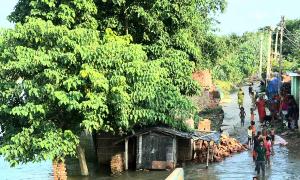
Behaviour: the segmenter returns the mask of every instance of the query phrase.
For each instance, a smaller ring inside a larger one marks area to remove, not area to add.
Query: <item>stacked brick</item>
[[[52,164],[53,166],[53,172],[54,180],[67,180],[67,174],[66,170],[65,163],[61,161],[58,161],[54,160]]]
[[[242,145],[239,141],[234,138],[231,138],[227,136],[223,135],[222,136],[220,140],[220,144],[214,144],[212,141],[211,143],[201,140],[195,142],[195,160],[196,162],[205,163],[207,160],[207,156],[208,146],[210,147],[209,160],[209,162],[219,162],[223,160],[224,158],[229,156],[234,153],[241,152],[247,150],[247,146],[246,145]]]
[[[124,162],[124,158],[123,154],[119,153],[119,154],[114,155],[111,160],[110,163],[111,171],[112,175],[118,175],[124,171],[124,166],[125,166]]]

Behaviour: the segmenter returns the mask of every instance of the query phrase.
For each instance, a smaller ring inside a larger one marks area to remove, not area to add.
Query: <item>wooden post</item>
[[[138,139],[137,152],[137,168],[139,169],[141,167],[142,159],[142,135],[139,135],[137,141]]]
[[[275,57],[275,61],[279,60],[278,59],[278,55],[277,57],[278,51],[278,47],[277,49],[278,45],[278,34],[279,30],[278,32],[278,27],[276,27],[276,31],[275,42],[274,51]]]
[[[196,145],[194,144],[198,141],[194,141],[193,144],[193,159],[197,158],[196,157],[195,148],[196,150]],[[299,127],[299,129],[300,129],[300,128]]]
[[[125,170],[128,170],[128,140],[126,137],[125,142],[125,159],[124,157],[125,163]]]
[[[280,51],[279,66],[279,79],[280,83],[278,85],[278,94],[280,94],[280,86],[282,79],[282,55],[283,43],[284,27],[285,21],[285,17],[283,16],[281,17],[281,21],[280,25],[281,23],[280,36]]]
[[[271,71],[271,54],[272,38],[272,30],[270,27],[269,31],[268,40],[269,38],[268,42],[268,46],[267,59],[267,75],[266,79],[269,80],[271,76],[270,77]]]
[[[209,157],[210,145],[210,141],[208,141],[208,145],[207,156],[206,168],[208,168],[209,161]]]
[[[263,51],[263,34],[261,34],[260,37],[260,57],[259,72],[259,76],[261,80],[262,78],[262,65]]]
[[[177,160],[177,157],[176,152],[177,154],[176,149],[177,149],[176,136],[174,136],[173,139],[172,154],[173,152],[173,165],[174,163],[173,168],[177,167],[176,166]]]
[[[77,151],[79,162],[81,173],[82,176],[88,176],[89,174],[87,165],[85,156],[85,152],[83,148],[80,145],[80,143],[77,147]]]
[[[191,158],[188,159],[191,160],[193,159],[194,143],[193,139],[192,138],[190,141],[190,156]]]
[[[211,160],[213,163],[214,153],[214,141],[213,143],[212,147],[213,145],[212,150],[212,155]]]

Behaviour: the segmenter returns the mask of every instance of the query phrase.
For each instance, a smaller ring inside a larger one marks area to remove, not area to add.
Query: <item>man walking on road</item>
[[[257,172],[258,176],[260,173],[260,168],[262,171],[262,175],[265,176],[265,168],[266,152],[266,148],[264,146],[263,140],[261,140],[259,146],[257,146],[255,152],[256,150],[257,155],[256,162],[256,168],[255,168]]]

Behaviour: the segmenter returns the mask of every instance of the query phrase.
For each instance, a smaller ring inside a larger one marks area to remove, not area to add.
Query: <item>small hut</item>
[[[120,143],[125,141],[125,167],[128,167],[128,160],[136,159],[135,164],[136,169],[172,169],[176,167],[177,161],[181,161],[192,160],[193,156],[193,148],[194,144],[193,141],[201,139],[211,141],[217,142],[220,136],[219,133],[203,132],[181,132],[173,129],[162,127],[154,127],[139,131],[116,142],[116,144]],[[128,151],[132,146],[136,148],[136,151],[133,153]],[[129,141],[137,143],[135,144],[128,143]]]

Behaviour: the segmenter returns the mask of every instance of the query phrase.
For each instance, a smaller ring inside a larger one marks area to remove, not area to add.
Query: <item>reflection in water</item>
[[[252,159],[251,152],[247,150],[246,152],[240,153],[226,159],[220,163],[215,163],[210,166],[208,170],[205,170],[203,165],[190,165],[185,167],[186,179],[189,180],[196,180],[230,179],[239,179],[243,180],[252,179],[256,175],[254,169],[255,165]],[[289,179],[293,180],[300,179],[300,152],[291,154],[289,154],[289,151],[286,147],[274,146],[275,155],[271,157],[272,163],[271,167],[266,167],[266,175],[265,179],[272,180],[276,180]]]
[[[221,180],[225,179],[232,180],[230,179],[239,180],[252,180],[252,177],[255,176],[254,165],[250,151],[246,151],[241,153],[233,155],[232,157],[226,158],[223,162],[210,164],[208,169],[205,168],[205,164],[188,163],[184,168],[186,180]],[[274,146],[275,155],[271,157],[272,162],[272,166],[266,168],[266,180],[296,180],[300,179],[300,153],[299,149],[289,149],[286,147]],[[4,161],[2,157],[0,159],[0,171],[1,179],[8,180],[21,180],[25,179],[36,180],[52,179],[52,175],[51,162],[47,162],[24,165],[19,166],[15,168],[10,168],[8,163]],[[113,179],[120,180],[156,180],[165,179],[170,172],[166,171],[151,171],[147,172],[143,171],[129,171],[118,177],[112,177],[108,175],[103,175],[103,172],[92,177],[69,177],[68,180],[109,180]]]
[[[256,175],[254,169],[254,164],[250,151],[246,151],[238,154],[235,154],[231,157],[225,159],[223,162],[210,164],[208,169],[205,168],[205,164],[199,164],[189,163],[184,167],[185,175],[185,179],[190,180],[252,180],[252,177]],[[289,149],[286,147],[274,146],[275,155],[271,156],[272,166],[266,168],[266,180],[300,180],[300,150],[294,147]],[[0,156],[0,179],[11,179],[15,180],[24,179],[37,180],[52,179],[51,174],[52,173],[51,162],[45,162],[37,164],[22,165],[16,168],[9,168],[9,165]],[[109,173],[99,172],[91,177],[69,177],[68,180],[109,180],[113,179],[120,180],[160,180],[166,178],[170,172],[166,171],[152,171],[148,172],[142,171],[129,171],[118,177],[112,177],[108,175],[102,175]],[[236,95],[232,95],[233,103],[229,103],[224,107],[225,115],[224,123],[228,125],[228,127],[232,127],[239,123],[239,119],[237,111],[236,99]],[[249,97],[246,92],[245,104],[249,110],[249,104],[251,103]],[[241,128],[239,132],[235,135],[241,136],[240,140],[243,139],[243,134],[247,130]],[[231,129],[237,133],[238,129]],[[245,87],[243,91],[247,92]],[[103,168],[95,168],[98,169],[102,169],[104,172]]]
[[[50,161],[43,162],[39,163],[30,163],[18,166],[13,168],[10,167],[8,162],[4,161],[4,157],[0,157],[0,179],[3,180],[52,180],[53,178],[52,169],[52,165]]]
[[[184,168],[185,178],[187,180],[233,180],[252,180],[253,177],[256,176],[256,172],[254,171],[255,165],[252,159],[251,151],[246,151],[241,153],[235,154],[231,157],[225,159],[223,162],[210,164],[208,169],[205,168],[205,164],[188,163]],[[266,167],[266,173],[265,180],[296,180],[300,179],[300,152],[295,149],[286,149],[288,147],[274,146],[275,155],[271,157],[272,163],[272,167]],[[93,179],[100,180],[109,180],[113,179],[120,180],[129,180],[133,179],[138,180],[157,180],[164,179],[168,176],[169,172],[167,171],[152,171],[148,172],[140,171],[134,172],[128,172],[118,177],[103,176],[89,177],[91,178],[73,177],[69,179],[74,180],[89,180]],[[288,152],[293,152],[292,154]]]

